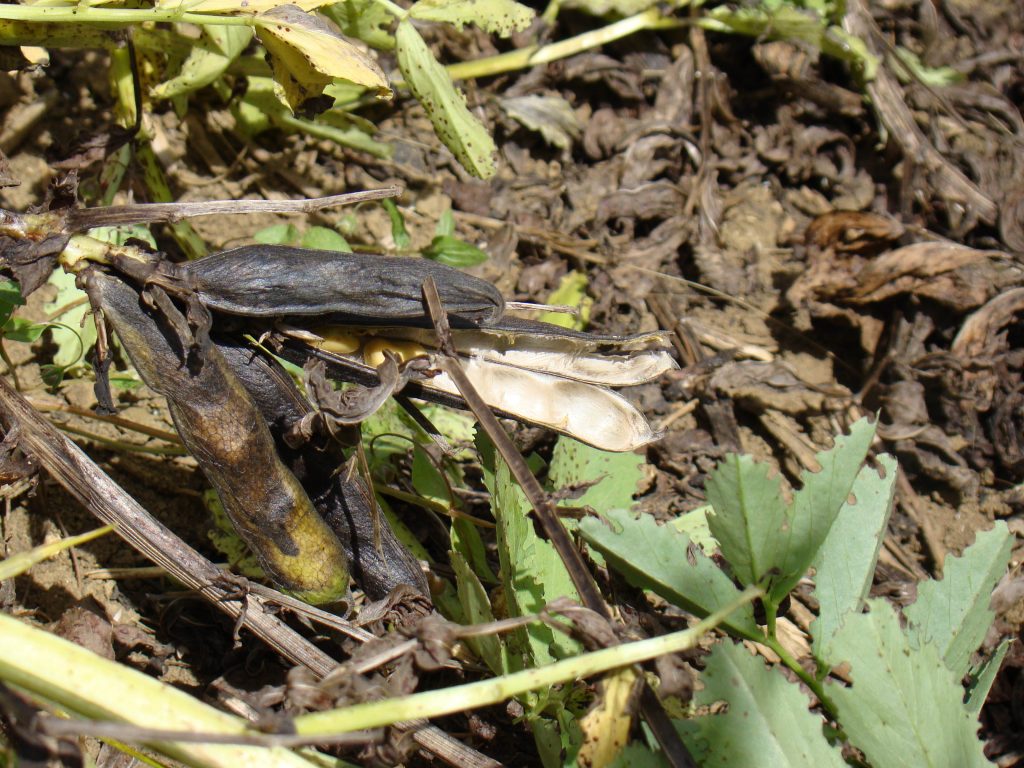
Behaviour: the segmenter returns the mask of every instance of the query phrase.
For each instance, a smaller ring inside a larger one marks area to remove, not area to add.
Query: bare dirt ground
[[[1024,357],[1019,313],[1024,307],[1024,7],[1017,1],[888,2],[859,18],[874,49],[905,45],[930,67],[954,67],[965,79],[946,87],[899,79],[887,68],[863,93],[841,65],[789,44],[688,31],[638,35],[596,52],[466,85],[469,100],[488,120],[500,148],[499,175],[487,183],[468,178],[434,137],[422,109],[409,99],[371,114],[396,151],[388,162],[305,138],[267,133],[248,149],[230,130],[230,115],[214,97],[194,101],[187,121],[157,114],[169,148],[166,168],[180,195],[192,199],[269,195],[312,196],[397,182],[415,248],[425,244],[450,200],[460,236],[490,253],[478,271],[516,299],[543,300],[571,269],[586,274],[594,329],[620,334],[662,328],[673,331],[681,371],[628,393],[666,434],[646,454],[654,469],[640,508],[664,518],[702,503],[704,477],[724,453],[741,451],[772,459],[792,479],[840,428],[863,414],[880,414],[880,450],[895,454],[901,467],[898,501],[876,576],[876,593],[908,602],[919,578],[935,574],[995,519],[1005,519],[1018,537],[1010,573],[999,586],[994,604],[998,617],[986,651],[1002,636],[1016,637],[983,714],[989,756],[1004,766],[1024,760],[1024,572]],[[281,682],[284,668],[254,641],[232,650],[230,627],[194,597],[171,598],[160,580],[96,578],[96,570],[147,564],[110,536],[36,567],[4,593],[7,607],[90,637],[104,651],[217,699],[245,672],[258,681]],[[0,75],[1,145],[18,186],[0,190],[0,206],[21,211],[39,203],[59,161],[112,124],[102,55],[64,51],[48,69]],[[189,458],[156,456],[82,438],[81,443],[146,507],[207,552],[203,481]],[[19,552],[52,536],[93,528],[90,515],[45,477],[36,486],[6,486],[3,531],[7,552]],[[78,414],[93,406],[90,382],[70,379],[53,393],[39,379],[47,344],[7,345],[22,388],[53,420],[110,439],[150,446],[154,442]],[[483,752],[511,764],[524,764],[505,712],[454,722]],[[534,95],[569,109],[553,144],[509,116],[510,101]],[[238,243],[269,222],[257,216],[195,224],[212,249]],[[172,430],[159,400],[142,388],[120,394],[123,418]],[[467,30],[433,40],[445,60],[472,59],[494,50],[487,36]],[[385,214],[366,208],[352,242],[393,246]],[[566,11],[557,34],[577,33],[593,22]],[[526,431],[522,442],[543,451],[546,437]],[[342,214],[323,213],[304,223],[336,223]],[[101,627],[82,630],[86,610]]]

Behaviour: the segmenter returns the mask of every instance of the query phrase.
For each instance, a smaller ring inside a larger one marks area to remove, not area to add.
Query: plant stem
[[[837,711],[835,705],[824,689],[823,683],[805,670],[796,659],[792,657],[773,634],[764,639],[764,644],[777,654],[782,662],[814,693],[830,716],[835,717]]]
[[[255,26],[254,15],[227,15],[185,12],[174,9],[129,9],[68,6],[62,7],[45,7],[9,4],[0,6],[0,19],[55,23],[110,24],[121,26],[149,22],[185,22],[200,25]],[[260,22],[282,23],[267,19]]]
[[[686,26],[689,22],[683,19],[664,17],[658,8],[652,8],[608,25],[543,47],[536,45],[473,61],[460,62],[446,68],[453,80],[483,77],[520,69],[561,59],[620,39],[644,30],[674,29]]]

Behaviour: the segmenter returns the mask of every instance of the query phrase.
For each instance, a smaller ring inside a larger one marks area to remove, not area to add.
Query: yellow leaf
[[[577,764],[583,768],[605,768],[613,763],[627,743],[632,719],[632,699],[638,676],[632,668],[624,668],[604,678],[600,698],[594,706],[579,722],[583,738],[583,742],[577,755]]]
[[[337,79],[346,80],[375,90],[382,99],[392,94],[386,77],[374,59],[346,39],[322,17],[307,13],[296,5],[284,5],[256,16],[257,34],[269,53],[275,80],[283,86],[288,103],[294,111],[308,102],[321,96],[325,87]]]

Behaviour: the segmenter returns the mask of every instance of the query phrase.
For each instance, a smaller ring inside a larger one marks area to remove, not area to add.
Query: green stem
[[[390,0],[373,0],[379,5],[393,15],[400,21],[408,17],[408,10],[398,5]]]
[[[777,654],[784,665],[788,667],[817,697],[831,717],[836,718],[837,710],[835,705],[824,689],[823,683],[804,669],[799,663],[782,645],[773,634],[765,638],[764,644]]]
[[[107,24],[119,26],[150,22],[166,23],[185,22],[200,25],[255,26],[255,17],[251,15],[227,15],[184,12],[174,9],[125,9],[70,6],[62,7],[43,7],[27,5],[0,4],[0,19],[54,23]],[[284,24],[270,19],[261,19],[260,23]]]
[[[446,68],[453,80],[468,79],[489,76],[551,62],[604,45],[644,30],[673,29],[687,26],[688,20],[664,17],[658,8],[652,8],[608,25],[543,47],[536,45],[477,60],[461,62]]]

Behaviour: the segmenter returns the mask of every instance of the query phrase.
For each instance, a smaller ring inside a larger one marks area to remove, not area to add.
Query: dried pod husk
[[[609,386],[635,385],[648,381],[677,366],[665,350],[656,348],[665,342],[660,333],[632,337],[590,336],[538,323],[518,322],[496,329],[453,330],[452,337],[465,372],[485,401],[497,414],[554,430],[606,451],[632,451],[659,437],[640,411]],[[298,361],[304,355],[314,355],[327,362],[339,378],[373,386],[374,369],[358,353],[338,354],[317,346],[314,335],[305,333],[284,342],[284,355]],[[404,393],[455,407],[466,407],[449,376],[442,374],[407,383]],[[430,330],[373,328],[374,344],[387,337],[398,337],[399,344],[422,343],[428,358],[436,353],[427,346],[434,343]]]
[[[100,306],[146,385],[166,397],[177,431],[219,496],[234,526],[258,558],[266,573],[281,587],[308,602],[318,604],[337,602],[347,595],[348,580],[347,557],[337,537],[318,514],[312,502],[293,472],[278,458],[275,442],[260,412],[217,348],[207,338],[181,339],[173,328],[187,327],[184,317],[168,318],[160,313],[177,311],[172,305],[157,311],[144,306],[137,291],[119,279],[91,268],[82,275],[82,281],[95,305]],[[189,350],[193,365],[184,364],[184,351]]]
[[[427,259],[354,254],[279,246],[253,245],[236,248],[154,273],[148,280],[176,292],[193,291],[207,307],[217,312],[248,317],[279,318],[294,316],[329,316],[338,322],[361,324],[371,323],[403,324],[424,319],[421,286],[426,277],[433,277],[454,325],[472,325],[494,321],[504,313],[504,298],[491,283]]]
[[[320,514],[337,535],[349,558],[352,578],[373,601],[385,598],[399,585],[407,585],[429,597],[429,588],[419,563],[409,550],[399,541],[384,515],[376,513],[367,483],[357,474],[350,475],[343,467],[345,460],[338,442],[330,439],[313,440],[297,448],[288,445],[283,437],[313,409],[309,402],[301,395],[290,377],[277,362],[251,347],[226,338],[215,337],[214,342],[248,391],[267,422],[277,443],[278,453],[300,481]],[[354,429],[352,439],[359,440],[358,431]]]

